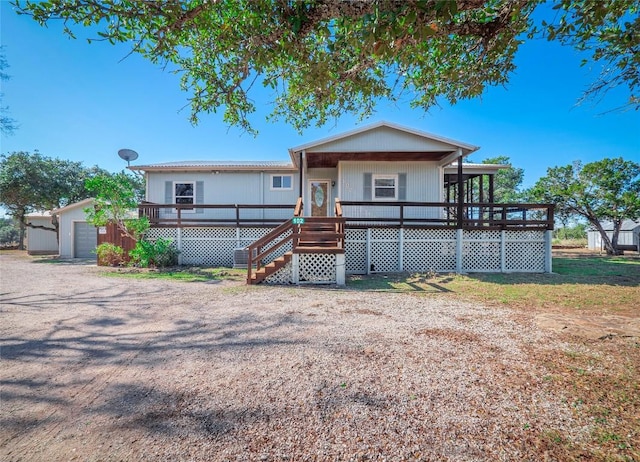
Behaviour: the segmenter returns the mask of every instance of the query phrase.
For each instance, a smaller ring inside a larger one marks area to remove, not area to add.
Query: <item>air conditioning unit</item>
[[[249,252],[247,248],[235,248],[234,251],[234,263],[233,268],[247,268],[248,264],[248,260]],[[254,249],[253,253],[254,259],[257,255],[257,249]]]

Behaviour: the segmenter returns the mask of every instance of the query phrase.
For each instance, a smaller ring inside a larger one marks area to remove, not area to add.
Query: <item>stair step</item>
[[[323,253],[336,254],[340,254],[344,253],[344,248],[333,246],[329,247],[313,246],[307,247],[299,247],[293,252],[297,254],[312,253]]]

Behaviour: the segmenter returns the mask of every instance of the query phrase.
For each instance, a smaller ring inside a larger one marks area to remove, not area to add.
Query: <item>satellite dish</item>
[[[136,160],[138,157],[138,153],[133,150],[129,149],[120,149],[118,152],[119,157],[127,161],[129,167],[130,161]]]

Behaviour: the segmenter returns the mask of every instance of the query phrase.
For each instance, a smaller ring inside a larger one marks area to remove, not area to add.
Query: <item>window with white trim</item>
[[[195,182],[174,182],[174,204],[195,204]],[[185,209],[188,210],[193,210],[191,209]]]
[[[293,190],[293,179],[292,175],[271,175],[271,190]]]
[[[373,193],[372,195],[374,200],[397,200],[398,196],[398,175],[372,175],[372,189]]]

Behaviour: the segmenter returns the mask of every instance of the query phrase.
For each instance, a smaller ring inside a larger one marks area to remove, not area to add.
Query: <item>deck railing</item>
[[[139,217],[148,217],[151,227],[160,228],[221,226],[234,227],[250,227],[255,226],[276,227],[284,221],[294,213],[294,206],[290,204],[158,204],[145,202],[139,205]],[[275,210],[282,210],[282,213],[268,213]],[[216,214],[220,215],[213,217],[205,215]]]
[[[344,233],[344,226],[351,228],[361,228],[373,226],[388,227],[435,227],[473,229],[553,229],[554,221],[554,206],[550,204],[525,204],[463,203],[462,221],[458,222],[457,203],[427,202],[342,201],[337,199],[334,211],[336,217],[344,217],[344,222],[336,223],[338,233]],[[303,216],[302,203],[300,199],[295,206],[287,204],[163,204],[143,203],[139,205],[139,216],[149,217],[151,227],[205,227],[209,226],[224,227],[248,227],[259,226],[276,228],[291,217]],[[209,216],[217,212],[218,216]]]
[[[387,227],[435,227],[473,229],[481,228],[486,229],[553,229],[554,219],[554,206],[550,204],[507,204],[485,203],[463,203],[462,223],[458,221],[457,204],[453,203],[427,202],[394,202],[372,201],[340,201],[347,227],[354,228],[361,228],[374,226]]]

